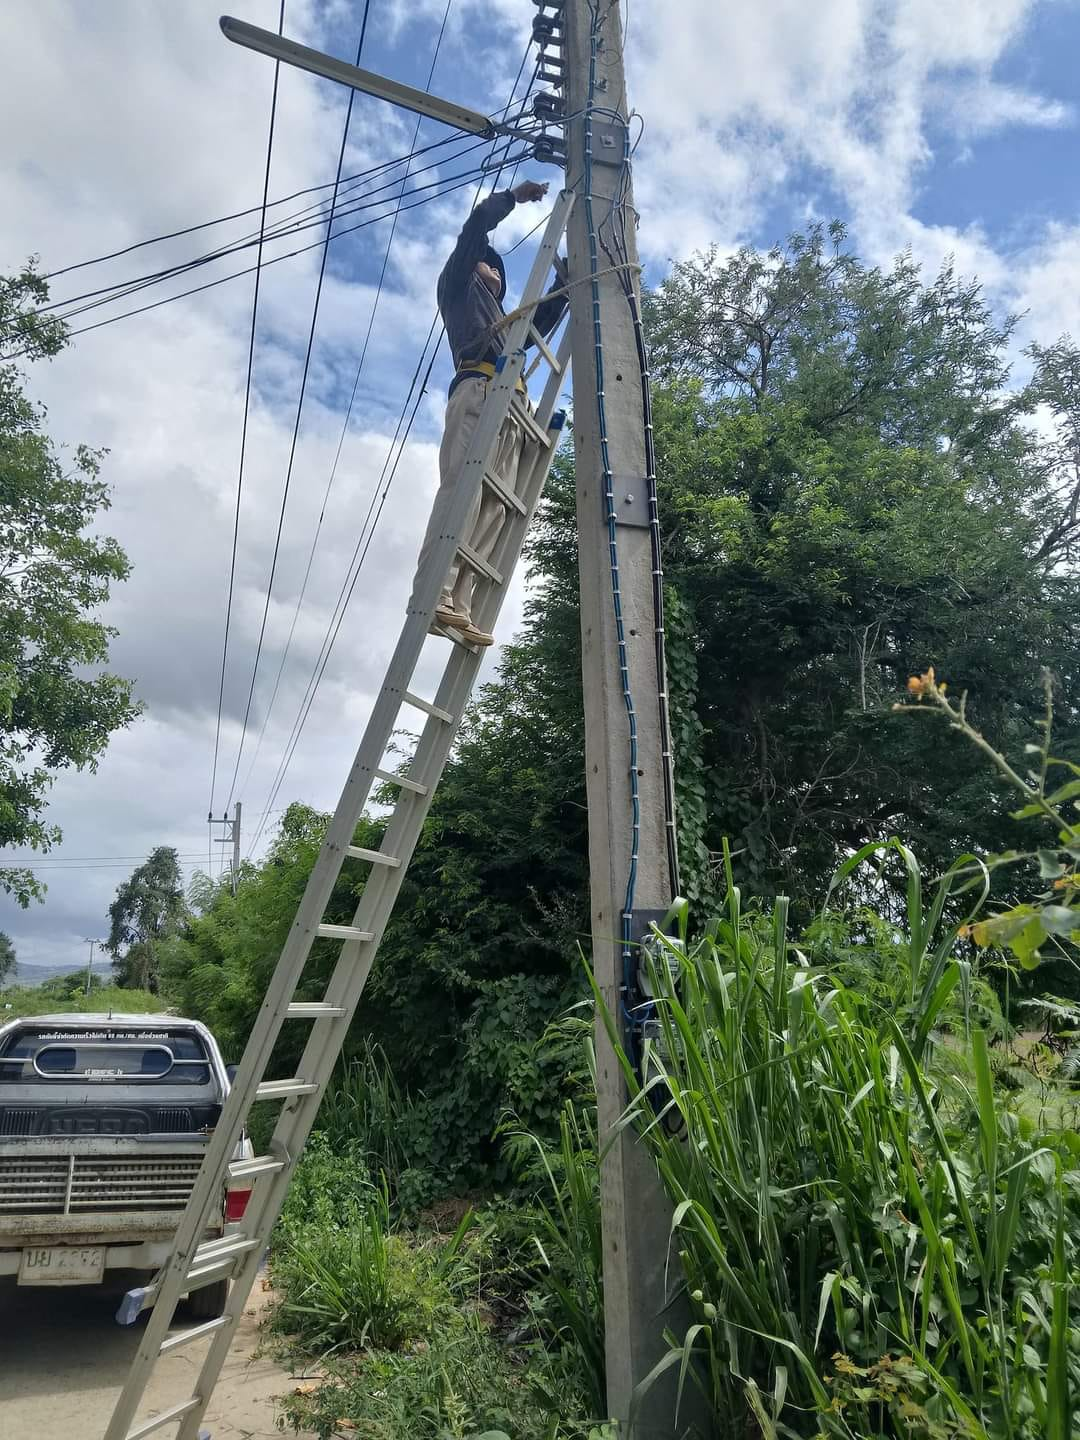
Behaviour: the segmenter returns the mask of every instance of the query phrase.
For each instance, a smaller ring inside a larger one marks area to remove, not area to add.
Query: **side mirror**
[[[238,1065],[234,1063],[225,1065],[226,1073],[230,1086],[234,1083],[236,1075],[238,1071]]]

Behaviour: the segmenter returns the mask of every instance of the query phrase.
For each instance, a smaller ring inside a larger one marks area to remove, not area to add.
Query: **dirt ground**
[[[0,1285],[0,1436],[33,1440],[100,1440],[138,1344],[141,1326],[119,1327],[113,1320],[124,1283],[109,1287],[20,1288],[5,1278]],[[259,1318],[268,1299],[258,1285],[252,1295],[204,1422],[214,1440],[281,1440],[275,1421],[275,1399],[299,1382],[267,1356],[256,1357]],[[167,1354],[157,1367],[142,1417],[189,1396],[197,1366],[209,1343],[209,1337]],[[168,1440],[176,1427],[167,1427],[158,1432]]]

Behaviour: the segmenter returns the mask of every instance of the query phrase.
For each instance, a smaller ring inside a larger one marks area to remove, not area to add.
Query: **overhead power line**
[[[319,311],[337,197],[336,185],[331,201],[314,300],[292,436],[263,611],[236,760],[226,803],[227,810],[232,801],[244,747],[264,641],[294,465]],[[337,163],[337,176],[340,181],[356,93],[350,88]],[[359,65],[366,36],[371,0],[365,0],[355,65]]]
[[[208,811],[208,821],[212,818],[219,755],[224,693],[237,561],[240,514],[248,429],[262,260],[262,236],[265,226],[271,167],[280,67],[280,62],[275,61],[272,94],[264,171],[262,210],[250,325],[243,413],[225,621]],[[281,0],[279,15],[279,34],[284,34],[285,0]],[[212,840],[208,863],[212,866]]]
[[[45,273],[42,278],[49,280],[122,257],[135,251],[261,213],[263,207],[261,203],[254,206],[156,235],[120,248]],[[343,178],[341,184],[345,186],[371,177],[386,170],[395,168],[421,155],[461,142],[460,133],[453,133],[427,145],[409,155],[389,160]],[[332,189],[335,181],[327,181],[294,191],[287,195],[267,202],[266,208],[271,209],[305,196]],[[490,115],[493,122],[502,120],[513,105],[513,101]],[[483,148],[488,141],[481,139],[475,142],[476,148]]]
[[[295,633],[297,623],[306,594],[326,509],[336,476],[344,441],[347,433],[360,380],[363,371],[397,229],[398,213],[395,213],[382,261],[374,297],[341,431],[325,488],[319,514],[285,645],[282,651],[270,699],[266,707],[255,750],[248,771],[248,780],[253,772],[279,691],[280,684]],[[425,85],[426,91],[431,89],[453,0],[447,0]],[[412,150],[416,152],[423,116],[418,116],[412,139]],[[399,202],[403,198],[410,175],[407,167],[400,183]]]
[[[69,338],[85,334],[202,292],[254,272],[257,266],[248,266],[241,270],[149,303],[68,332]],[[478,168],[455,179],[456,183],[448,185],[436,195],[431,195],[334,233],[330,238],[335,241],[357,231],[393,218],[394,214],[410,210],[443,198],[474,183],[484,173]],[[321,247],[324,241],[317,241],[263,262],[263,269]],[[5,357],[9,359],[19,358],[19,352]]]

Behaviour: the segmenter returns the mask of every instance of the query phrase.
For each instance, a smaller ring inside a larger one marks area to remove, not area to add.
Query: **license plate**
[[[18,1279],[18,1285],[67,1285],[100,1283],[104,1277],[105,1259],[105,1247],[41,1247],[22,1250]]]

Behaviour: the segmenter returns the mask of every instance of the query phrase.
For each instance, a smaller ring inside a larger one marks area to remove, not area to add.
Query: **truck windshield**
[[[110,1028],[95,1030],[71,1030],[27,1025],[0,1040],[0,1087],[7,1084],[152,1083],[172,1085],[208,1085],[211,1079],[207,1053],[200,1037],[191,1031]]]

